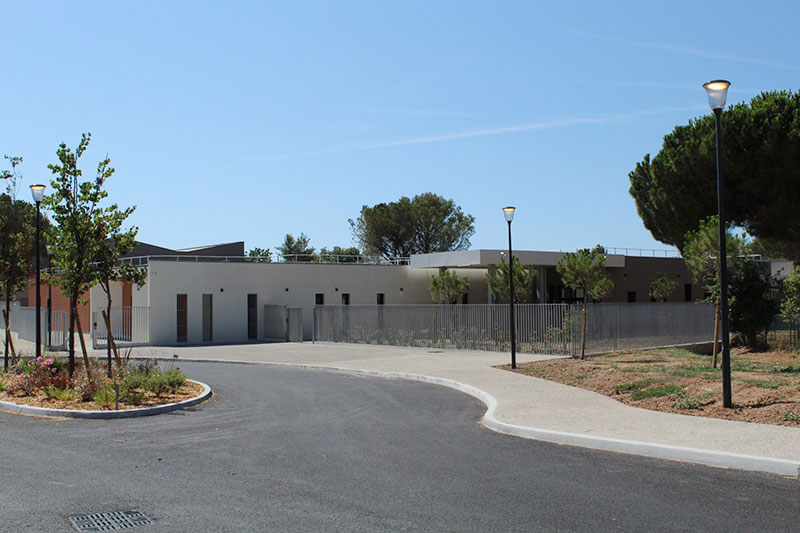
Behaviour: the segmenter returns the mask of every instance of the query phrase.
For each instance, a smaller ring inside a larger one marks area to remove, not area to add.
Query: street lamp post
[[[36,250],[35,273],[36,291],[35,290],[36,306],[36,357],[41,357],[41,325],[40,302],[40,211],[40,207],[44,194],[45,186],[40,184],[30,186],[34,202],[36,203],[36,238],[35,242]]]
[[[512,369],[516,369],[516,341],[514,305],[514,299],[513,258],[511,234],[511,225],[514,215],[515,207],[504,207],[503,210],[505,219],[508,225],[508,235],[509,257],[508,269],[510,297],[510,326],[511,348],[511,365]]]
[[[724,185],[722,169],[722,155],[721,114],[726,102],[726,94],[731,82],[725,80],[715,80],[706,82],[703,86],[707,93],[709,104],[715,115],[716,154],[718,212],[719,224],[719,272],[722,348],[723,407],[732,409],[731,374],[728,307],[728,289],[726,237],[727,236],[724,206]]]

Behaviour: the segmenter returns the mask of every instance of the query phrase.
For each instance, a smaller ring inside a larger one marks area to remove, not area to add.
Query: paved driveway
[[[156,521],[133,531],[295,531],[498,530],[797,530],[800,492],[798,481],[773,476],[721,470],[543,443],[496,434],[478,424],[485,407],[472,398],[447,388],[417,383],[264,366],[215,363],[181,363],[182,370],[214,387],[215,398],[193,410],[133,420],[51,420],[0,413],[2,452],[0,500],[0,531],[69,531],[68,515],[140,509]]]

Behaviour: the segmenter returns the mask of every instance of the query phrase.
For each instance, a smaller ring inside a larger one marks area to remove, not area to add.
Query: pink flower
[[[57,373],[57,368],[52,368],[52,372],[53,374]]]
[[[40,356],[39,355],[36,359],[37,362],[41,363],[42,361],[42,357]]]
[[[54,360],[52,359],[48,359],[44,361],[44,365],[49,365],[53,364]]]

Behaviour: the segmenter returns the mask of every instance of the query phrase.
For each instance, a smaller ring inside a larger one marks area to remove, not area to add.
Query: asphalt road
[[[189,376],[211,384],[216,396],[192,410],[136,419],[103,421],[45,419],[0,413],[0,531],[72,531],[67,516],[139,509],[155,522],[129,531],[391,531],[414,530],[502,531],[511,530],[560,531],[798,531],[800,527],[800,482],[773,476],[709,468],[536,442],[493,433],[478,423],[485,407],[472,398],[443,387],[418,383],[253,365],[185,363],[180,366]]]

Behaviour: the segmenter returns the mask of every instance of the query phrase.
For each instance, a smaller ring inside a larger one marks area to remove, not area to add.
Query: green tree
[[[722,115],[724,173],[725,177],[726,218],[752,235],[784,251],[793,259],[800,256],[800,173],[800,92],[764,92],[749,102],[730,106]],[[645,226],[657,240],[683,248],[686,234],[698,227],[700,221],[717,212],[714,116],[707,115],[680,126],[664,137],[662,148],[652,161],[648,153],[629,175],[631,185],[630,190]]]
[[[7,181],[6,193],[0,195],[0,285],[6,301],[5,314],[4,371],[7,371],[9,366],[10,336],[9,324],[11,311],[10,304],[14,299],[16,292],[24,288],[34,270],[31,260],[35,237],[35,207],[16,198],[22,176],[17,168],[24,159],[6,155],[5,159],[11,164],[11,170],[3,170],[0,174],[0,179]]]
[[[750,261],[744,261],[731,272],[730,287],[730,323],[731,329],[739,334],[740,339],[749,349],[756,350],[766,343],[767,330],[780,306],[772,297],[773,290],[776,286],[773,279],[763,265]],[[761,333],[765,334],[763,344],[758,340]]]
[[[322,248],[319,255],[319,260],[323,262],[350,263],[359,263],[361,255],[359,249],[356,247],[344,247],[334,246],[332,249]]]
[[[442,268],[440,272],[439,276],[433,275],[429,282],[429,290],[433,301],[444,304],[457,304],[460,298],[469,291],[469,281],[467,277],[459,277],[456,273],[451,271],[446,268]]]
[[[584,359],[585,353],[587,310],[588,297],[591,296],[595,299],[601,299],[613,290],[614,285],[608,276],[606,270],[606,257],[602,252],[602,248],[598,247],[594,249],[582,249],[575,253],[567,253],[557,262],[556,269],[560,275],[563,283],[570,288],[583,290],[581,359]]]
[[[657,301],[661,301],[666,302],[668,296],[674,294],[678,287],[678,283],[676,281],[669,279],[665,273],[661,272],[652,280],[651,280],[649,292],[650,297]]]
[[[789,316],[796,320],[800,319],[800,269],[795,269],[790,273],[788,278],[784,280],[782,289],[783,295],[783,300],[781,304],[781,313]]]
[[[310,238],[303,233],[297,238],[290,234],[286,234],[282,245],[277,248],[285,261],[302,262],[310,262],[314,260],[314,255],[315,249],[310,246]]]
[[[107,330],[107,375],[112,378],[111,340],[112,336],[110,325],[112,309],[111,282],[126,283],[140,287],[144,284],[147,274],[147,267],[138,267],[128,263],[120,264],[120,258],[132,251],[136,246],[137,227],[123,229],[124,221],[135,211],[135,206],[121,210],[115,202],[107,207],[96,207],[92,213],[92,225],[98,242],[94,249],[96,254],[92,259],[96,280],[107,297],[106,316],[108,321]],[[110,161],[107,157],[98,169],[97,185],[101,188],[116,170],[109,166]],[[109,194],[102,189],[97,196],[101,199],[106,198]]]
[[[83,134],[78,146],[74,152],[62,142],[57,151],[59,163],[47,165],[55,177],[51,182],[53,193],[45,197],[44,204],[50,209],[55,225],[49,233],[52,265],[60,271],[56,279],[62,293],[69,298],[69,356],[68,369],[71,376],[75,371],[75,331],[81,334],[81,342],[87,373],[90,369],[82,335],[83,329],[78,316],[77,306],[80,298],[98,278],[94,260],[102,255],[100,249],[104,244],[104,236],[96,221],[103,211],[99,204],[108,194],[102,189],[105,181],[112,171],[108,157],[98,164],[96,178],[89,181],[81,181],[82,172],[78,167],[78,161],[88,147],[92,134]]]
[[[530,265],[522,266],[518,257],[514,256],[513,261],[515,303],[533,303],[536,289],[535,284],[536,271],[534,267]],[[509,273],[508,264],[502,256],[499,264],[492,264],[488,266],[486,277],[489,289],[497,302],[509,303]]]
[[[468,249],[470,244],[469,238],[474,234],[474,217],[464,213],[453,201],[432,193],[423,193],[412,198],[402,197],[395,202],[377,204],[372,207],[364,205],[358,218],[349,220],[354,239],[365,253],[381,256],[389,260],[407,257],[413,254],[418,254]]]
[[[255,247],[247,252],[248,257],[247,258],[248,262],[267,263],[272,263],[272,253],[269,248],[263,249],[259,247]]]
[[[708,292],[707,302],[717,302],[719,295],[719,257],[720,253],[718,229],[718,218],[715,214],[700,221],[699,226],[686,234],[682,251],[683,258],[687,266],[692,273],[695,281],[704,285]],[[746,242],[743,236],[736,236],[727,231],[726,243],[727,261],[729,272],[737,269],[746,257]]]

